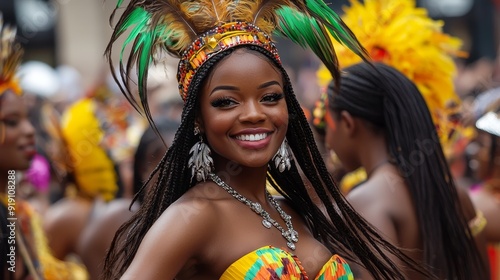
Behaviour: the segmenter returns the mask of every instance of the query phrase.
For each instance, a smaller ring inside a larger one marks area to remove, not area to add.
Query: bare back
[[[421,237],[419,233],[419,227],[414,204],[407,185],[399,174],[397,169],[393,165],[387,164],[377,169],[374,173],[366,182],[352,190],[347,196],[347,198],[357,212],[377,229],[381,232],[384,237],[395,245],[402,248],[406,254],[419,263],[423,262],[423,256],[422,252],[423,248]],[[420,275],[409,270],[405,272],[409,279],[425,279]],[[372,279],[365,271],[359,279]],[[397,264],[397,259],[393,259]]]

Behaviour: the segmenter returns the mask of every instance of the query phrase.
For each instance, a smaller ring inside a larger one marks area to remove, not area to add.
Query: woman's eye
[[[228,107],[237,104],[234,100],[227,98],[220,98],[211,102],[211,105],[214,107]]]
[[[263,97],[262,100],[264,102],[276,102],[284,98],[284,94],[280,93],[271,93],[273,94],[269,94]]]
[[[14,119],[4,119],[6,120],[1,121],[5,123],[5,125],[12,127],[17,126],[19,122],[18,120]]]

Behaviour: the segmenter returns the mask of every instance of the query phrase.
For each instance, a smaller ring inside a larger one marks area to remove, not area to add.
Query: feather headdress
[[[9,90],[10,90],[17,94],[21,94],[21,90],[18,79],[16,77],[17,70],[22,58],[23,51],[19,43],[15,42],[16,34],[16,29],[8,26],[9,25],[4,25],[2,16],[0,13],[0,95]]]
[[[424,97],[438,129],[443,144],[450,141],[457,127],[456,116],[460,103],[460,99],[454,90],[453,78],[457,69],[452,58],[466,56],[464,52],[460,51],[461,43],[460,39],[444,34],[442,30],[443,22],[430,19],[425,9],[416,7],[415,0],[364,0],[364,4],[357,0],[350,0],[351,5],[344,9],[345,13],[342,18],[366,49],[373,61],[382,62],[397,69],[414,82]],[[353,52],[341,45],[334,43],[337,52],[341,69],[348,67],[361,61]],[[332,77],[325,66],[318,71],[319,84],[324,87]]]
[[[137,69],[139,96],[143,106],[147,111],[147,98],[145,92],[148,67],[159,53],[166,52],[181,59],[178,70],[178,78],[180,94],[185,101],[188,94],[190,82],[199,67],[215,54],[231,47],[243,44],[258,45],[270,51],[279,60],[276,48],[270,36],[273,32],[284,35],[296,43],[312,49],[335,78],[339,77],[338,63],[329,33],[343,45],[362,57],[366,58],[366,52],[347,26],[343,22],[322,0],[196,0],[131,0],[116,24],[114,32],[106,51],[108,58],[110,58],[113,43],[127,31],[129,32],[122,47],[120,57],[120,73],[122,81],[127,81],[131,74],[132,69]],[[131,93],[129,83],[124,83],[122,90],[137,109],[138,103]],[[128,58],[124,64],[124,56],[127,45],[131,50]],[[123,0],[119,0],[111,18],[122,5]]]

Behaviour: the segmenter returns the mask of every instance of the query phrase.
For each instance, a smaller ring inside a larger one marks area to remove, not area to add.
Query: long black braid
[[[424,250],[425,264],[432,268],[435,274],[445,279],[487,279],[487,269],[481,258],[461,208],[455,185],[440,144],[438,136],[430,113],[422,96],[415,85],[401,73],[389,66],[379,63],[373,64],[361,63],[345,69],[341,85],[338,91],[333,82],[329,88],[329,108],[337,114],[344,110],[355,116],[366,120],[379,130],[384,131],[387,139],[390,156],[395,162],[407,184],[414,203]]]
[[[198,106],[198,92],[202,87],[204,81],[216,64],[239,48],[244,48],[264,56],[275,63],[276,67],[282,71],[285,84],[285,97],[289,112],[289,123],[287,139],[300,167],[318,195],[328,213],[328,218],[311,199],[297,167],[294,163],[290,172],[281,173],[272,166],[269,173],[276,182],[275,187],[287,200],[293,208],[303,215],[315,237],[326,245],[331,252],[341,250],[370,270],[376,279],[404,279],[402,273],[389,258],[382,253],[382,248],[400,258],[406,265],[418,269],[417,265],[403,253],[387,242],[350,207],[331,178],[316,146],[311,129],[293,92],[289,78],[284,70],[272,55],[260,47],[246,45],[229,49],[215,55],[201,66],[190,85],[189,92],[183,111],[181,122],[172,145],[151,176],[159,171],[159,176],[153,187],[152,191],[148,191],[138,212],[118,230],[105,261],[104,279],[116,279],[123,274],[132,261],[144,236],[165,209],[197,183],[191,181],[191,173],[187,166],[190,148],[199,140],[194,134],[195,119]]]

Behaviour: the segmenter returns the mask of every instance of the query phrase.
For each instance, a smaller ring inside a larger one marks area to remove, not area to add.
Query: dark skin
[[[3,178],[4,174],[6,176],[8,170],[25,170],[29,168],[35,152],[35,146],[34,129],[27,116],[27,111],[23,98],[10,91],[0,93],[0,154],[3,160],[0,161],[0,170],[4,172],[0,176],[2,176],[2,186],[7,185],[7,177]]]
[[[90,218],[90,214],[93,207],[93,201],[89,199],[80,197],[63,198],[48,209],[44,217],[43,225],[53,256],[63,261],[68,255],[73,254],[79,255],[78,244],[81,234],[87,225]]]
[[[278,149],[285,136],[288,123],[288,114],[285,100],[279,96],[283,93],[283,78],[280,72],[266,59],[256,54],[243,50],[238,50],[218,64],[212,73],[207,79],[200,95],[200,114],[197,122],[211,149],[216,172],[235,190],[252,201],[261,203],[264,209],[281,225],[285,225],[279,214],[266,198],[265,192],[267,165]],[[279,248],[287,248],[285,239],[281,236],[281,232],[274,228],[266,229],[261,224],[262,218],[210,180],[196,185],[168,208],[164,212],[145,236],[134,259],[121,279],[218,279],[229,266],[244,255],[257,249],[269,245]],[[310,278],[315,276],[331,256],[330,252],[312,236],[301,217],[282,201],[280,206],[287,214],[291,215],[294,229],[298,231],[300,238],[294,253],[302,260],[302,264]],[[258,141],[237,140],[242,135],[265,133],[265,138]]]
[[[350,192],[346,196],[351,205],[369,222],[382,233],[385,238],[397,246],[402,248],[405,253],[419,263],[423,261],[422,251],[423,247],[414,205],[409,188],[396,166],[390,163],[390,156],[387,146],[387,140],[382,130],[375,129],[373,125],[363,119],[352,116],[347,110],[336,113],[330,112],[335,123],[335,128],[328,126],[326,140],[327,146],[335,151],[348,171],[352,171],[364,166],[368,176],[367,180]],[[475,216],[475,210],[466,192],[462,188],[457,189],[466,218],[471,221]],[[425,279],[421,275],[409,270],[405,270],[408,279]],[[356,275],[356,279],[372,279],[369,273],[360,268],[360,274]],[[476,241],[482,250],[483,257],[486,257],[484,238],[479,236]],[[396,264],[402,265],[397,259],[392,258]]]
[[[79,242],[79,251],[83,262],[87,268],[89,273],[90,279],[98,279],[101,273],[103,261],[115,235],[116,232],[121,225],[131,218],[138,208],[139,204],[137,201],[129,211],[132,199],[122,198],[124,199],[116,199],[108,203],[105,209],[101,212],[97,214],[95,219],[84,229]],[[143,167],[140,173],[141,181],[145,181],[149,176],[160,161],[163,155],[166,151],[166,147],[159,137],[156,142],[149,145],[146,151],[147,156],[141,165]],[[172,142],[174,135],[162,135],[167,144]]]
[[[31,160],[34,155],[35,145],[34,133],[35,131],[27,116],[27,110],[22,96],[17,95],[10,91],[0,92],[0,193],[5,195],[9,184],[9,170],[20,171],[27,170],[30,166]],[[20,257],[20,253],[17,253],[16,265],[14,279],[22,279],[24,273],[26,269],[26,265]],[[8,264],[2,264],[3,269],[2,273],[2,279],[10,279],[13,273],[7,270]],[[28,238],[26,241],[27,246],[34,246],[34,240]],[[21,204],[21,201],[16,202]]]
[[[78,251],[81,258],[88,271],[90,279],[97,279],[101,273],[103,263],[106,253],[109,248],[111,243],[118,228],[125,222],[131,218],[137,209],[137,205],[134,206],[130,212],[129,207],[132,199],[123,198],[121,199],[116,199],[108,203],[108,204],[89,225],[85,227],[78,242]]]
[[[493,137],[488,133],[480,130],[475,142],[479,145],[479,150],[474,156],[474,158],[477,162],[476,177],[483,182],[482,187],[471,195],[475,206],[482,211],[487,221],[484,232],[489,243],[496,243],[500,242],[500,219],[497,218],[500,211],[500,137]],[[490,153],[492,141],[497,141],[497,146],[496,151],[493,157],[493,163],[491,164],[491,158]]]

